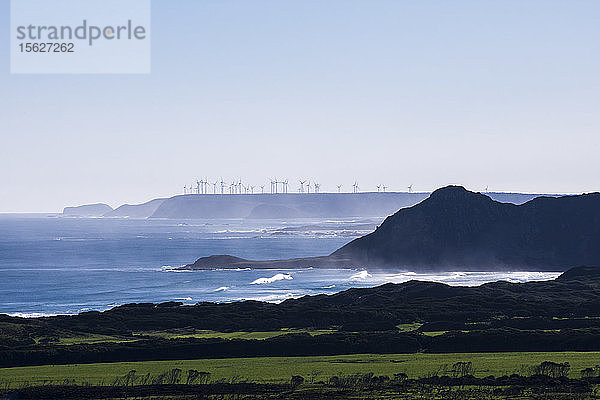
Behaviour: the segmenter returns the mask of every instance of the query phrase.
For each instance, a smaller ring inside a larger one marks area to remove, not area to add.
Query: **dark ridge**
[[[181,270],[193,270],[250,268],[259,269],[292,268],[333,267],[348,267],[354,265],[351,259],[338,258],[328,257],[330,256],[274,260],[250,260],[228,255],[212,255],[214,256],[203,257],[190,264],[175,269]]]
[[[583,267],[573,268],[568,270],[561,274],[556,280],[561,282],[578,281],[583,281],[600,282],[600,267],[595,267],[581,266]]]
[[[413,207],[402,209],[386,219],[375,232],[355,240],[333,253],[333,257],[348,258],[368,266],[402,267],[411,269],[480,270],[539,270],[554,271],[580,265],[600,265],[600,193],[555,198],[551,197],[539,197],[521,205],[500,203],[483,194],[470,192],[459,186],[449,186],[436,191],[427,199]]]

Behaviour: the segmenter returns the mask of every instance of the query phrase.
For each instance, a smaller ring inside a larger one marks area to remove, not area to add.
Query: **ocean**
[[[474,285],[497,280],[520,282],[555,278],[559,273],[525,272],[490,273],[482,272],[456,272],[425,274],[399,270],[384,273],[359,269],[316,269],[176,271],[172,268],[190,263],[200,257],[217,254],[229,254],[248,259],[273,259],[327,255],[355,238],[373,231],[383,218],[363,219],[229,220],[186,220],[82,218],[66,218],[54,215],[6,215],[0,215],[0,313],[22,316],[35,316],[76,313],[91,310],[103,310],[126,303],[180,301],[188,305],[203,301],[221,302],[238,301],[247,299],[276,302],[306,295],[331,294],[353,287],[370,287],[389,282],[399,283],[413,279],[438,281],[454,285]]]

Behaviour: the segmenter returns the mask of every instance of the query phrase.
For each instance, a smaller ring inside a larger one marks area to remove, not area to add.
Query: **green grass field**
[[[146,332],[136,333],[136,335],[151,336],[170,339],[181,338],[212,338],[235,339],[254,339],[261,340],[292,333],[307,333],[314,336],[315,335],[326,334],[337,332],[333,329],[321,330],[297,329],[283,329],[275,331],[241,332],[221,332],[206,330],[183,329],[181,330],[177,330],[150,332]]]
[[[142,339],[146,337],[158,337],[168,339],[193,338],[204,339],[211,338],[234,339],[251,339],[262,340],[282,335],[296,333],[306,333],[313,335],[327,334],[336,332],[336,329],[324,329],[320,330],[306,329],[281,329],[276,331],[242,332],[221,332],[206,330],[187,329],[177,329],[162,331],[136,332],[132,336],[124,337],[95,334],[68,335],[57,337],[39,337],[35,338],[37,343],[47,342],[59,345],[88,344],[109,343],[117,343],[130,342]]]
[[[287,334],[300,333],[307,333],[311,335],[317,335],[335,333],[338,329],[300,329],[284,328],[276,331],[234,332],[222,332],[207,330],[199,330],[191,328],[184,328],[182,329],[174,329],[162,331],[149,331],[135,332],[132,337],[125,337],[93,334],[68,335],[57,337],[39,337],[34,340],[39,343],[46,341],[59,345],[88,344],[132,342],[146,337],[158,337],[168,339],[194,338],[199,339],[217,338],[228,339],[248,339],[262,340]],[[398,325],[398,331],[403,333],[415,331],[423,324],[420,323],[412,323]],[[425,335],[432,336],[436,336],[445,333],[445,331],[438,332],[424,332]]]
[[[431,374],[444,365],[450,365],[459,361],[471,361],[478,377],[493,375],[498,376],[515,373],[523,373],[527,367],[546,361],[567,362],[571,364],[571,377],[577,378],[581,369],[600,364],[600,352],[558,352],[556,353],[471,353],[431,354],[354,355],[336,356],[241,358],[135,362],[24,367],[0,369],[0,387],[7,385],[17,387],[24,382],[39,383],[46,381],[58,382],[67,379],[75,379],[77,383],[88,382],[92,384],[104,383],[109,384],[115,377],[124,375],[131,370],[136,370],[138,375],[150,374],[157,375],[172,368],[194,369],[211,373],[211,380],[228,379],[235,377],[245,378],[259,382],[287,382],[292,375],[301,375],[310,380],[311,375],[316,376],[316,380],[326,379],[330,376],[372,372],[378,375],[390,375],[403,372],[414,378]]]

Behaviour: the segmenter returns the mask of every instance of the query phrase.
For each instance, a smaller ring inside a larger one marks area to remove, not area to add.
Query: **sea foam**
[[[277,281],[284,280],[291,280],[293,279],[292,275],[279,273],[269,278],[263,277],[264,278],[259,278],[250,283],[251,284],[253,285],[258,284],[268,284],[273,283]]]
[[[367,272],[369,271],[364,270],[354,274],[350,277],[350,280],[365,280],[372,277],[372,275]]]

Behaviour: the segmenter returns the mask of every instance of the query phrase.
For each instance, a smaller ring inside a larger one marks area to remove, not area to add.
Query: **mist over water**
[[[328,254],[355,238],[370,232],[384,219],[307,220],[157,220],[89,219],[46,217],[29,217],[0,215],[0,313],[30,316],[73,313],[89,310],[104,310],[124,303],[178,301],[188,304],[204,301],[226,302],[247,299],[277,302],[288,298],[324,293],[331,294],[353,287],[370,287],[389,282],[399,283],[415,279],[436,281],[454,285],[473,285],[502,279],[514,282],[553,279],[558,273],[517,272],[503,273],[453,272],[449,273],[419,274],[404,271],[378,272],[363,270],[323,269],[174,271],[170,268],[193,262],[199,257],[217,254],[229,254],[250,259],[271,259],[316,256]]]

